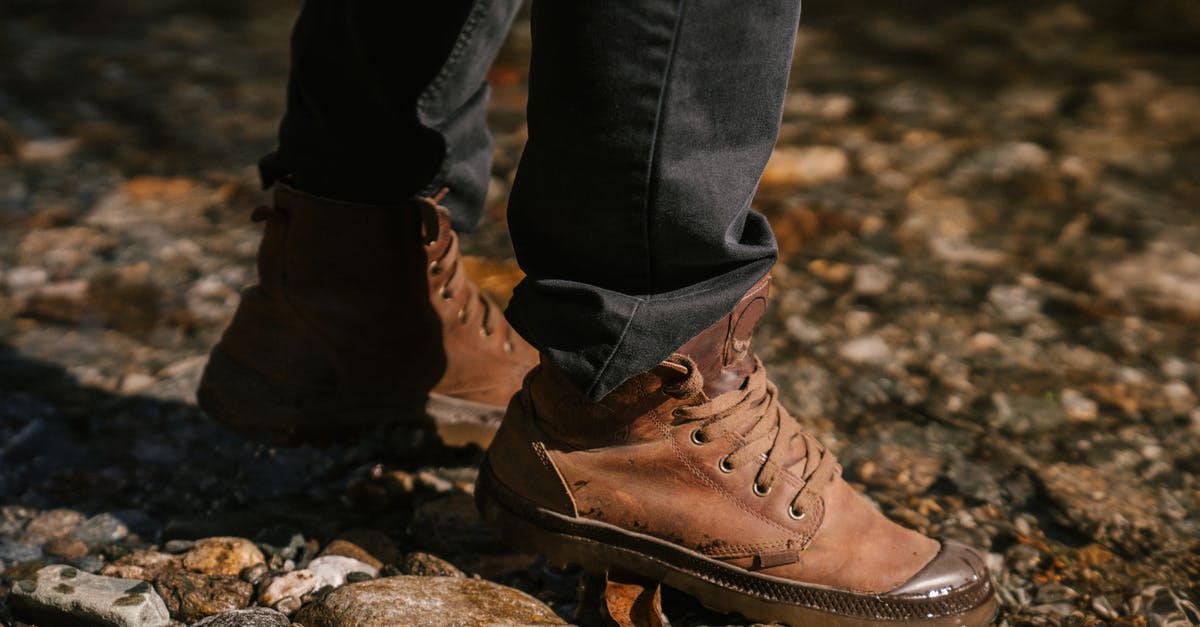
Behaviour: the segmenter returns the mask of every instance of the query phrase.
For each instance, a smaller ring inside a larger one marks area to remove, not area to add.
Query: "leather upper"
[[[735,566],[793,580],[861,593],[909,595],[962,585],[985,575],[979,556],[961,545],[939,542],[893,523],[844,480],[832,454],[799,429],[793,418],[772,399],[773,390],[748,346],[749,331],[738,322],[748,322],[750,331],[765,307],[765,280],[730,315],[654,370],[638,375],[596,403],[574,388],[552,363],[544,363],[528,376],[523,390],[513,401],[487,459],[497,479],[541,507],[654,536]],[[719,434],[714,440],[696,436],[710,431]]]

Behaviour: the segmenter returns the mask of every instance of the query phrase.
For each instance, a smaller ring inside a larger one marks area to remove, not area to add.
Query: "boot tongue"
[[[722,318],[680,348],[677,352],[688,356],[694,361],[703,379],[703,391],[709,399],[727,392],[739,389],[754,370],[755,362],[751,348],[751,336],[766,309],[770,280],[769,273],[751,288],[730,314]]]

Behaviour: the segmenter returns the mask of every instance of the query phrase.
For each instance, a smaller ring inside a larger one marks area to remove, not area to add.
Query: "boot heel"
[[[201,408],[218,422],[244,435],[280,444],[332,442],[356,435],[366,428],[389,422],[405,422],[432,428],[432,420],[426,415],[424,399],[370,398],[348,399],[338,394],[281,383],[234,361],[218,345],[212,352],[197,391],[197,401]]]

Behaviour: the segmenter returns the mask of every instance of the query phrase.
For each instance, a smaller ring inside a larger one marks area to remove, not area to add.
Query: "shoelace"
[[[447,301],[453,300],[459,290],[465,288],[469,290],[469,296],[457,313],[458,322],[464,325],[468,323],[471,317],[471,308],[475,303],[482,308],[480,327],[480,334],[486,338],[491,337],[495,331],[488,324],[493,320],[495,306],[488,298],[481,294],[461,270],[461,266],[457,234],[452,230],[448,232],[449,242],[440,256],[429,263],[429,275],[436,278],[444,273],[446,277],[438,293],[439,297]],[[441,237],[441,227],[436,202],[424,205],[423,212],[425,246],[430,249],[434,248]],[[505,352],[512,352],[514,347],[509,337],[507,325],[500,323],[501,328],[506,333],[503,348]]]
[[[752,488],[757,496],[765,496],[771,492],[781,472],[787,468],[804,483],[789,502],[788,515],[797,520],[805,517],[800,505],[801,496],[807,491],[819,493],[840,469],[834,456],[813,436],[801,430],[800,426],[779,403],[777,387],[767,379],[764,367],[756,356],[755,370],[743,387],[699,404],[677,408],[673,415],[685,421],[699,423],[690,436],[694,444],[703,446],[713,442],[732,432],[741,432],[752,419],[753,425],[740,437],[743,443],[720,460],[719,467],[722,472],[732,472],[747,463],[762,463]],[[688,376],[678,384],[664,387],[664,393],[683,400],[699,394],[703,381],[691,359],[684,357],[678,363],[688,369]],[[780,459],[792,456],[794,451],[799,457],[785,466]]]

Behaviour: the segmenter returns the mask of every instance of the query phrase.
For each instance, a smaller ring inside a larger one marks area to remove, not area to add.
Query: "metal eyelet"
[[[801,520],[805,518],[806,514],[804,511],[798,511],[791,505],[788,506],[787,512],[790,518],[797,520]]]
[[[703,436],[701,430],[698,428],[692,431],[690,435],[691,442],[696,445],[702,445],[708,442],[707,438]]]
[[[493,332],[485,327],[480,327],[480,335],[485,338],[492,337]]]
[[[508,353],[512,353],[514,350],[514,346],[511,341],[504,341],[503,348],[504,352]]]
[[[443,288],[439,292],[439,296],[444,300],[448,301],[452,299],[452,295],[447,289]]]
[[[466,307],[460,309],[457,315],[457,319],[459,323],[464,325],[468,322],[469,318],[467,314]]]
[[[429,264],[429,274],[432,276],[437,276],[441,274],[443,270],[439,261],[435,260]]]
[[[756,481],[753,484],[752,490],[755,495],[759,497],[765,497],[771,492],[772,488],[770,487],[764,487],[760,486]]]
[[[729,461],[728,456],[724,456],[726,457],[722,457],[718,463],[718,467],[721,472],[725,473],[729,473],[733,472],[734,468]]]

